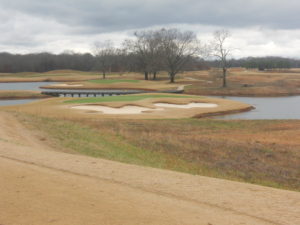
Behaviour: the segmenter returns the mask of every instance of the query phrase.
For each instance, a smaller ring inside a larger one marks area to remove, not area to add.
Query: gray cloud
[[[299,12],[300,5],[299,1],[293,0],[281,1],[283,0],[251,0],[247,1],[235,0],[187,0],[183,1],[167,0],[163,0],[159,1],[155,0],[121,0],[54,0],[50,1],[30,0],[26,1],[22,0],[7,1],[3,0],[0,3],[4,9],[8,9],[22,13],[57,21],[57,22],[71,26],[83,26],[89,28],[95,32],[102,32],[140,28],[162,24],[177,23],[185,23],[235,27],[254,26],[258,25],[275,28],[288,28],[292,29],[300,27]]]
[[[181,1],[169,0],[56,0],[49,1],[32,0],[0,0],[0,48],[9,51],[41,51],[45,50],[57,52],[69,48],[81,51],[88,51],[93,42],[103,39],[112,39],[119,43],[123,37],[130,36],[133,30],[155,27],[178,27],[195,31],[206,40],[213,30],[223,27],[233,30],[232,44],[240,46],[244,49],[243,53],[236,53],[237,57],[249,54],[259,55],[264,54],[281,54],[291,56],[296,56],[300,50],[298,46],[300,35],[300,17],[298,11],[300,4],[299,0],[251,0],[247,1],[239,0],[185,0]]]

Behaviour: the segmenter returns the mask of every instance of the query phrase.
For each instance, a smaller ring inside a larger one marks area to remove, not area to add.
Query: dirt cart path
[[[0,225],[42,225],[46,224],[63,225],[134,225],[138,224],[173,225],[183,225],[187,224],[196,225],[267,225],[271,224],[292,225],[300,224],[300,193],[223,180],[130,165],[99,159],[53,151],[40,140],[36,134],[26,129],[12,116],[0,111]]]

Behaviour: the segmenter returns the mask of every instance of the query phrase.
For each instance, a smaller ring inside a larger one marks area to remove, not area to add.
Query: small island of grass
[[[79,103],[92,103],[111,102],[119,102],[136,101],[145,99],[150,98],[201,98],[200,96],[196,96],[178,95],[172,95],[158,94],[152,95],[154,94],[145,94],[141,95],[129,95],[117,96],[99,97],[95,97],[78,99],[65,101],[64,103],[76,104]]]

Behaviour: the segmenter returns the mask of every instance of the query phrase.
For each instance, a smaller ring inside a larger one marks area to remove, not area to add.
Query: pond
[[[242,102],[247,103],[255,107],[255,109],[251,111],[235,114],[220,116],[214,118],[219,119],[300,119],[300,96],[278,97],[239,97],[217,96],[221,98],[238,101]]]
[[[26,90],[37,91],[42,90],[38,87],[45,86],[51,84],[55,84],[55,82],[14,82],[12,83],[0,83],[0,90]]]
[[[17,90],[36,91],[40,91],[43,90],[38,87],[45,86],[50,84],[54,84],[57,82],[13,82],[11,83],[0,83],[0,90]],[[24,104],[38,100],[39,99],[24,99],[20,100],[0,100],[0,106],[16,105],[20,104]]]
[[[24,99],[20,100],[0,100],[0,106],[3,106],[16,105],[29,103],[38,100],[36,99]]]

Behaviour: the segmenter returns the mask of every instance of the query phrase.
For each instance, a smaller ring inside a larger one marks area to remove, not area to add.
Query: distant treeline
[[[30,72],[45,72],[53,70],[57,70],[68,69],[84,71],[101,71],[101,60],[98,60],[98,57],[89,53],[83,54],[68,52],[70,53],[55,54],[47,53],[25,54],[24,55],[7,53],[0,53],[0,72],[3,73]],[[246,58],[229,60],[228,67],[234,67],[257,68],[261,70],[270,69],[277,69],[300,68],[300,60],[296,59],[277,57],[250,57]],[[133,54],[126,54],[121,51],[117,51],[112,55],[110,55],[110,62],[111,60],[109,71],[112,72],[143,72],[139,66],[137,56]],[[211,67],[219,67],[220,62],[216,60],[207,61],[197,57],[194,57],[184,66],[183,70],[187,71],[207,69]]]
[[[228,66],[231,67],[243,67],[249,69],[254,68],[252,69],[256,68],[260,70],[273,69],[283,69],[296,68],[300,68],[300,60],[296,59],[279,57],[267,56],[269,57],[250,57],[238,59],[234,59],[228,60]],[[212,67],[218,67],[219,63],[218,61],[210,61],[209,60],[208,65]]]
[[[85,71],[89,71],[93,69],[95,65],[95,57],[90,54],[85,54],[65,53],[57,55],[49,53],[26,54],[22,55],[18,54],[0,53],[0,72],[5,73],[28,72],[45,72],[53,70],[68,69],[78,70]]]
[[[0,53],[0,73],[32,72],[45,72],[53,70],[60,70],[67,69],[83,71],[102,71],[101,64],[101,60],[98,60],[98,57],[88,53],[83,54],[75,53],[69,52],[71,53],[54,54],[48,53],[22,54]],[[127,55],[119,53],[110,56],[111,63],[110,65],[109,72],[143,72],[140,68],[136,58],[134,54]],[[199,58],[194,58],[185,65],[184,70],[201,70],[209,68],[208,64],[203,59]]]

